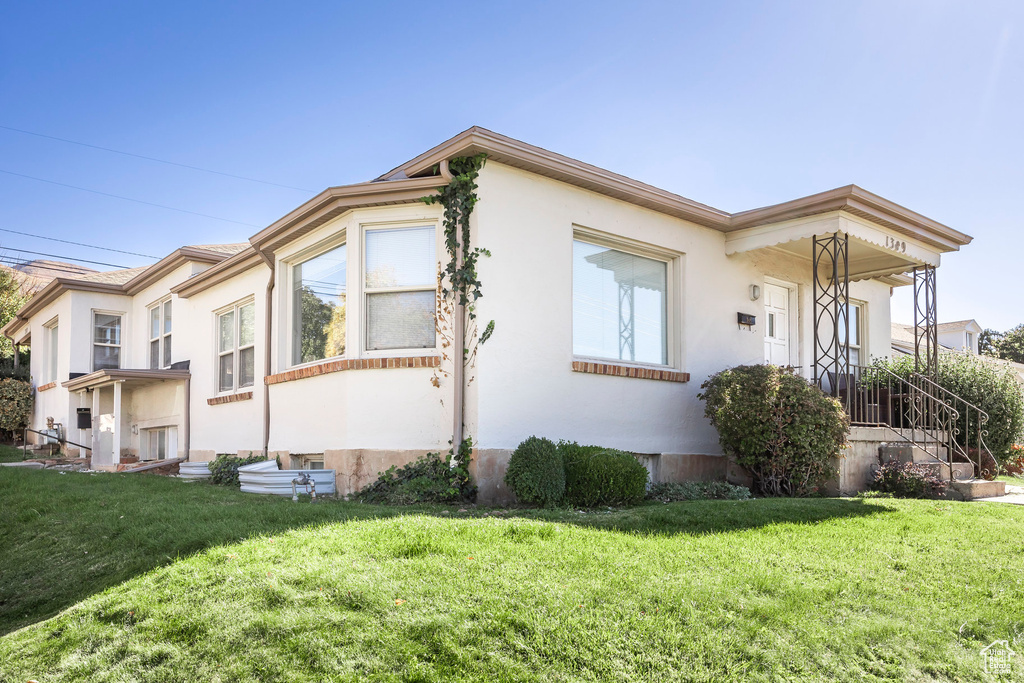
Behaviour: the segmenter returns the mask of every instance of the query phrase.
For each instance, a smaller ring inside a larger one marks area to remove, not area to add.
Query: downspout
[[[271,416],[270,395],[270,386],[265,379],[270,376],[272,371],[271,364],[273,293],[275,285],[275,261],[273,257],[269,257],[261,248],[257,246],[257,252],[269,268],[270,273],[266,289],[265,313],[264,368],[263,437],[263,458],[269,458],[270,420]]]
[[[184,386],[184,395],[185,409],[183,419],[184,441],[184,452],[186,460],[190,460],[190,424],[191,402],[191,392],[190,388],[191,380],[190,376],[185,379]]]
[[[465,359],[465,306],[461,303],[462,299],[461,292],[454,292],[455,298],[455,313],[453,323],[453,407],[452,444],[453,452],[457,454],[463,440],[465,412],[465,386],[464,381]],[[448,167],[448,159],[443,159],[439,165],[440,178],[446,183],[450,183],[453,177]],[[462,256],[465,245],[460,243],[455,255],[456,269],[460,269],[462,265]]]

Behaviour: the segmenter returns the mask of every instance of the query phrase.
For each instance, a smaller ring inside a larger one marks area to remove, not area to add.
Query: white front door
[[[764,343],[766,363],[782,366],[787,366],[791,364],[790,347],[789,290],[782,286],[765,283],[764,288],[765,320],[765,334]]]

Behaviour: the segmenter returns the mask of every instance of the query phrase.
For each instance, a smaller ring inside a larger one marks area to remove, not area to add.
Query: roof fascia
[[[176,294],[180,297],[186,298],[211,288],[255,267],[261,264],[262,260],[256,251],[250,247],[226,259],[204,271],[170,288],[171,292]]]
[[[188,262],[195,262],[213,264],[219,263],[229,257],[228,255],[187,247],[182,247],[173,252],[134,277],[124,285],[125,290],[129,295],[133,295],[152,284],[178,267]]]

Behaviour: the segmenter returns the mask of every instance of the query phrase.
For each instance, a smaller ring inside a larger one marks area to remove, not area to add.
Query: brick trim
[[[247,391],[238,393],[227,395],[210,398],[207,399],[207,404],[211,406],[232,403],[253,399],[253,391]]]
[[[414,356],[410,357],[351,359],[338,360],[295,369],[265,377],[265,383],[269,385],[297,380],[322,375],[351,370],[376,369],[421,368],[437,368],[440,364],[440,356]]]
[[[37,392],[42,392],[56,387],[58,383],[54,381],[37,387]]]
[[[634,378],[676,382],[689,382],[690,374],[685,372],[612,364],[578,361],[572,361],[572,370],[576,372]]]

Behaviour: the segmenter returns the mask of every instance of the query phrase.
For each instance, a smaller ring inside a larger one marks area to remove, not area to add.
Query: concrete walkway
[[[1024,486],[1018,486],[1007,484],[1006,489],[1006,495],[987,498],[980,498],[976,500],[979,502],[988,502],[1005,503],[1019,505],[1024,505]]]

